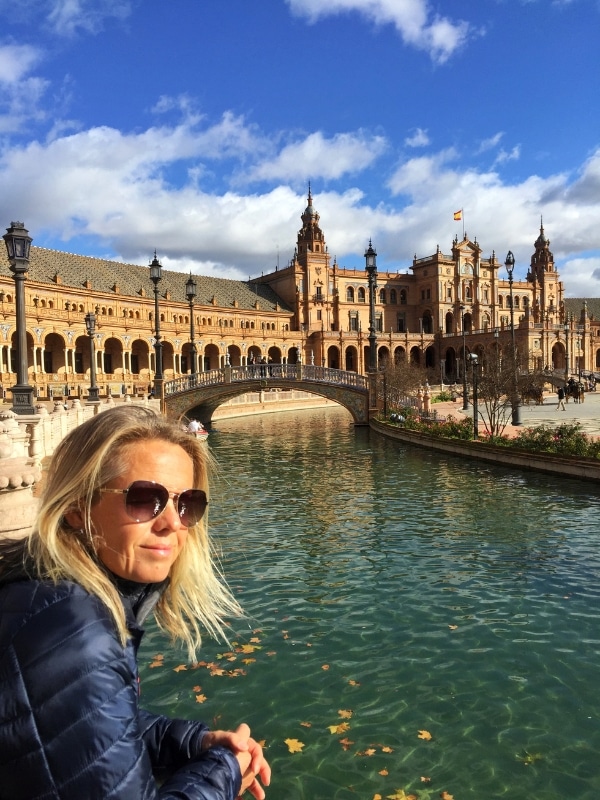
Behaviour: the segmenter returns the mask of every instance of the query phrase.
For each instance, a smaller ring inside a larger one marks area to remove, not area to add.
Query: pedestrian
[[[566,411],[565,404],[564,399],[565,401],[565,391],[563,387],[559,386],[557,391],[558,399],[557,410],[561,409]]]
[[[206,521],[208,455],[196,438],[148,408],[123,404],[98,414],[71,431],[59,444],[49,466],[35,525],[27,538],[0,542],[0,797],[12,800],[40,797],[50,800],[78,800],[109,797],[115,800],[235,800],[247,790],[258,800],[262,799],[271,772],[259,746],[244,723],[234,731],[211,730],[204,723],[149,713],[141,708],[136,658],[145,619],[152,613],[164,632],[185,645],[192,660],[200,643],[200,628],[223,636],[227,617],[240,614],[240,607],[214,568]]]

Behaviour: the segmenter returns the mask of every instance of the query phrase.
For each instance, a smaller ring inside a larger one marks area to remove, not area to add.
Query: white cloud
[[[63,35],[71,35],[80,31],[90,33],[96,33],[103,28],[104,23],[107,18],[125,19],[131,13],[131,3],[126,0],[52,0],[47,3],[48,9],[48,21],[52,29],[57,33]]]
[[[327,16],[356,11],[377,25],[393,24],[397,30],[405,44],[427,51],[432,59],[439,63],[443,63],[465,44],[474,33],[470,25],[462,20],[454,22],[447,18],[432,13],[427,0],[326,0],[286,0],[293,13],[307,18],[311,23]]]
[[[420,128],[417,128],[413,134],[405,139],[404,142],[406,146],[415,148],[420,147],[426,146],[430,144],[430,139],[427,131]]]
[[[44,118],[48,114],[41,108],[41,103],[49,84],[45,79],[27,75],[42,58],[42,52],[33,46],[8,43],[0,45],[0,133],[14,133],[22,129],[28,120]]]
[[[493,149],[498,146],[504,134],[503,132],[499,132],[490,137],[487,139],[482,140],[478,148],[477,152],[482,153],[487,151]]]
[[[495,160],[494,164],[501,164],[505,163],[509,161],[518,160],[521,154],[521,145],[516,145],[508,152],[503,149],[500,151]]]
[[[266,160],[252,168],[247,176],[249,181],[266,180],[289,180],[318,178],[329,179],[338,179],[344,175],[355,174],[370,166],[383,153],[387,146],[384,137],[370,135],[361,131],[353,133],[339,133],[327,140],[321,132],[312,133],[302,140],[284,146],[274,158]]]

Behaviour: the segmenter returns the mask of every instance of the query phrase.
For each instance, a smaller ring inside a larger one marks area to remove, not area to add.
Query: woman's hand
[[[238,759],[242,776],[242,785],[239,796],[248,790],[257,800],[264,800],[265,793],[258,780],[258,777],[264,786],[269,786],[271,775],[271,769],[264,756],[261,745],[250,736],[250,727],[243,722],[235,731],[208,731],[203,738],[202,745],[203,750],[216,746],[223,746],[231,750]]]

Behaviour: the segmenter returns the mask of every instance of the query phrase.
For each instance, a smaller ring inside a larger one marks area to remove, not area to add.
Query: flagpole
[[[465,209],[461,208],[462,229],[463,236],[463,240],[464,242],[465,234],[465,225],[464,210]]]

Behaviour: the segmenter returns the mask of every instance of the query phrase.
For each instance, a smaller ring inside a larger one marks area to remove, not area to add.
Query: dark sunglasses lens
[[[167,489],[159,484],[156,484],[149,481],[134,481],[128,489],[126,496],[126,509],[131,518],[139,522],[146,522],[158,516],[164,509],[169,499],[169,495]]]
[[[206,510],[207,504],[207,496],[203,490],[195,489],[190,489],[181,493],[178,500],[178,512],[183,525],[186,527],[192,526],[199,522]]]

